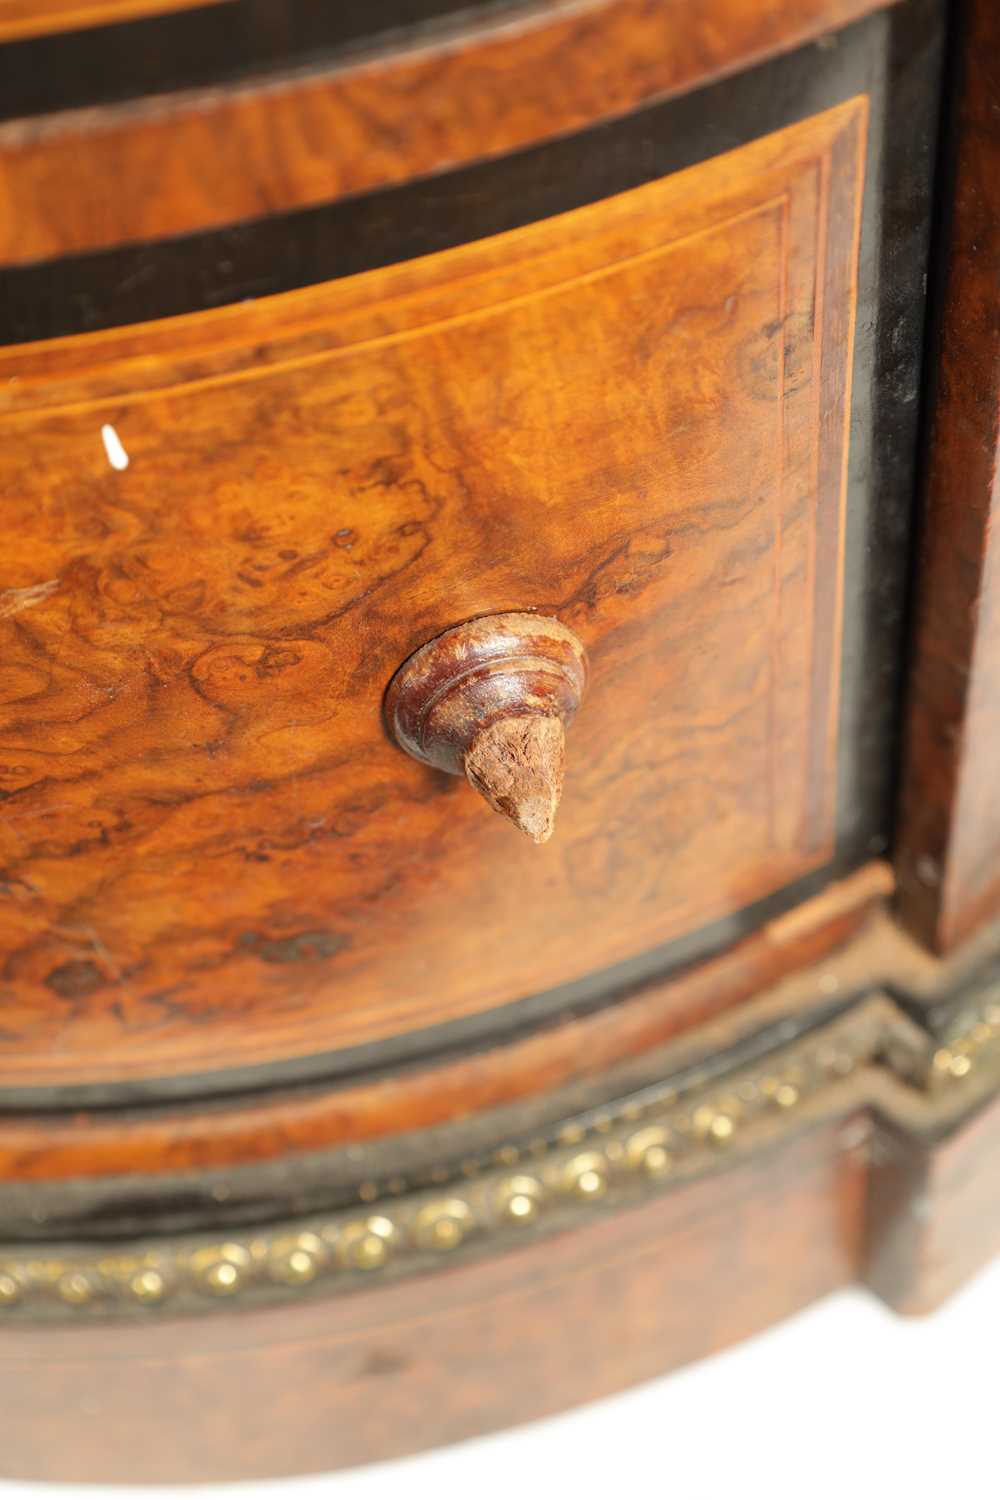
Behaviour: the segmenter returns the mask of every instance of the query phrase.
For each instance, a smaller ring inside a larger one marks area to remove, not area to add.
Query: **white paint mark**
[[[126,469],[129,464],[129,457],[114,427],[109,424],[104,424],[101,429],[101,435],[109,462],[114,469],[120,471]]]
[[[44,601],[59,587],[60,579],[56,578],[34,585],[21,588],[11,588],[0,591],[0,618],[7,618]]]

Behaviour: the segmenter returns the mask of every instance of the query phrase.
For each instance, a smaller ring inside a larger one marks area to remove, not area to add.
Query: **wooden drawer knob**
[[[525,613],[506,613],[478,618],[451,628],[416,651],[397,671],[386,693],[385,712],[390,732],[401,747],[416,759],[442,770],[464,775],[487,802],[539,844],[550,839],[563,785],[566,728],[581,703],[587,672],[584,648],[573,633],[556,619]]]

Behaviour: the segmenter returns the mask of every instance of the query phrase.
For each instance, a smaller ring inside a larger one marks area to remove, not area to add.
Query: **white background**
[[[900,1320],[861,1290],[839,1294],[741,1346],[673,1375],[556,1419],[401,1462],[330,1476],[255,1484],[157,1490],[76,1488],[0,1483],[0,1500],[92,1500],[101,1496],[155,1500],[390,1500],[494,1500],[639,1500],[662,1496],[675,1500],[870,1500],[1000,1500],[1000,1383],[997,1365],[1000,1322],[1000,1262],[929,1319]]]

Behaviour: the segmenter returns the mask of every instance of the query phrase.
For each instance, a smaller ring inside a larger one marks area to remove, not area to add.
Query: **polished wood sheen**
[[[860,98],[670,180],[493,240],[241,309],[8,352],[0,363],[7,407],[0,464],[12,539],[3,559],[5,870],[2,1079],[7,1084],[202,1071],[337,1048],[468,1015],[593,971],[725,915],[822,866],[832,853],[842,520],[865,101]],[[506,609],[537,609],[571,626],[592,658],[592,687],[573,730],[576,761],[557,844],[534,850],[460,794],[456,783],[401,756],[381,727],[381,694],[400,660],[454,620]],[[110,461],[108,429],[129,457],[127,469]]]
[[[135,1202],[142,1182],[162,1201],[172,1178],[187,1193],[195,1180],[208,1195],[221,1184],[230,1202],[235,1197],[232,1170],[281,1162],[283,1157],[363,1145],[359,1171],[367,1169],[369,1148],[408,1132],[431,1132],[459,1119],[467,1131],[497,1110],[516,1111],[521,1122],[540,1125],[556,1117],[568,1098],[591,1098],[608,1070],[635,1065],[689,1028],[713,1022],[786,975],[819,962],[867,927],[892,888],[888,867],[874,863],[766,925],[726,952],[666,980],[646,983],[586,1016],[564,1016],[559,1023],[468,1056],[428,1058],[422,1065],[335,1085],[273,1090],[200,1104],[162,1102],[137,1111],[9,1112],[0,1116],[0,1179],[16,1192],[27,1183],[37,1210],[36,1187],[83,1178]],[[851,972],[850,983],[862,985],[882,980],[881,953]],[[0,1219],[13,1210],[0,1191]],[[320,1171],[328,1182],[331,1168],[324,1158]],[[488,1140],[490,1125],[484,1123],[478,1133]]]
[[[568,4],[543,4],[444,34],[329,70],[257,79],[240,84],[7,123],[0,130],[0,264],[16,264],[195,231],[325,202],[530,146],[691,88],[790,49],[884,7],[886,0],[706,0],[697,6],[660,0],[582,0]],[[552,89],[553,59],[557,59],[559,88]]]
[[[223,4],[227,0],[0,0],[0,42],[26,37],[120,22],[208,5]]]
[[[973,0],[958,8],[960,81],[953,103],[953,192],[945,218],[942,314],[932,349],[932,423],[923,530],[916,586],[917,602],[898,851],[901,909],[908,924],[940,952],[952,948],[1000,911],[1000,690],[1000,326],[997,291],[1000,238],[997,185],[1000,179],[1000,9],[990,0]]]

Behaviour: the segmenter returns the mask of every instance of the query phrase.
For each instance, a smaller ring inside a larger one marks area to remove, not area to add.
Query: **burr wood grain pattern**
[[[906,922],[939,952],[951,948],[1000,911],[1000,778],[997,774],[1000,721],[1000,325],[996,273],[1000,258],[1000,12],[989,0],[972,0],[956,8],[958,83],[953,100],[952,149],[953,190],[942,236],[941,312],[932,351],[933,388],[929,458],[924,497],[925,518],[917,566],[915,618],[898,854],[901,911]]]
[[[889,867],[874,863],[768,924],[726,952],[666,980],[636,986],[590,1014],[562,1016],[558,1022],[469,1055],[430,1057],[391,1072],[295,1089],[270,1089],[265,1082],[253,1093],[201,1103],[160,1101],[132,1111],[8,1111],[0,1117],[0,1177],[12,1195],[0,1198],[0,1220],[10,1223],[17,1213],[12,1199],[27,1190],[36,1211],[44,1184],[68,1184],[71,1195],[86,1178],[97,1201],[149,1202],[151,1212],[175,1195],[190,1203],[195,1196],[217,1209],[212,1191],[221,1187],[228,1203],[241,1203],[232,1173],[274,1166],[280,1174],[284,1157],[314,1155],[322,1182],[330,1183],[329,1151],[365,1147],[360,1170],[368,1170],[368,1153],[403,1133],[438,1131],[458,1119],[467,1127],[498,1109],[519,1111],[520,1119],[539,1125],[552,1118],[560,1100],[594,1091],[607,1070],[633,1065],[689,1028],[705,1024],[797,970],[807,971],[867,927],[892,888]],[[863,984],[879,979],[882,971],[869,967],[851,979]],[[64,1072],[73,1075],[74,1058],[68,1057]]]
[[[330,70],[256,79],[245,83],[8,123],[0,128],[0,263],[15,264],[190,232],[313,205],[530,146],[746,67],[882,8],[885,0],[701,0],[697,6],[660,0],[580,0],[518,9],[423,41]]]
[[[1,1081],[11,1084],[202,1072],[373,1041],[493,1007],[616,962],[744,906],[828,861],[832,845],[843,481],[865,104],[860,98],[663,182],[492,240],[247,307],[6,352],[0,471],[11,531],[2,564],[4,867]],[[587,710],[574,729],[574,769],[555,844],[534,850],[460,794],[456,781],[401,757],[381,726],[382,688],[408,653],[456,620],[512,608],[553,614],[580,637],[593,663]],[[107,428],[128,458],[110,461]]]

